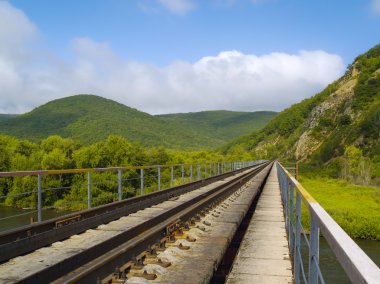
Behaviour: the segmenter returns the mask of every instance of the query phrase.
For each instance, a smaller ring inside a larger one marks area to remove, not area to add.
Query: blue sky
[[[107,97],[151,113],[194,111],[209,109],[259,110],[263,109],[280,110],[304,98],[309,97],[343,74],[346,66],[359,54],[380,42],[380,0],[324,1],[276,0],[98,0],[34,0],[28,1],[22,0],[0,1],[0,11],[12,16],[0,18],[0,39],[2,43],[10,43],[8,48],[0,49],[0,66],[5,66],[3,71],[11,80],[0,82],[1,112],[23,112],[52,99],[80,93],[92,93]],[[11,86],[13,79],[19,85]],[[21,54],[15,54],[15,50],[22,50]]]

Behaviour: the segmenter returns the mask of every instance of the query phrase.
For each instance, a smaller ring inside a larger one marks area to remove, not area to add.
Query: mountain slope
[[[51,135],[58,135],[76,140],[86,145],[105,139],[112,134],[121,135],[132,141],[137,141],[146,146],[163,146],[169,148],[184,148],[188,149],[215,148],[227,142],[231,136],[228,131],[232,132],[231,127],[235,127],[234,133],[245,134],[257,128],[255,121],[261,125],[274,115],[263,113],[263,120],[260,114],[226,112],[214,113],[213,117],[208,114],[208,124],[202,123],[202,119],[198,119],[198,115],[194,113],[195,117],[189,125],[185,120],[174,116],[152,116],[108,99],[92,95],[77,95],[52,101],[35,109],[31,112],[8,119],[0,122],[0,133],[10,135],[37,142]],[[222,129],[224,124],[230,130],[215,134],[215,129]],[[216,125],[212,130],[209,125],[214,118]],[[205,116],[201,113],[200,117]],[[248,124],[243,125],[244,121]]]
[[[16,114],[0,114],[0,121],[1,121],[7,120],[13,118],[17,116]]]
[[[290,159],[297,159],[308,163],[317,165],[341,162],[343,155],[347,155],[347,147],[352,146],[360,151],[364,157],[368,157],[373,161],[380,160],[380,45],[377,45],[366,53],[357,57],[354,63],[350,65],[344,76],[313,97],[294,105],[280,113],[263,129],[229,143],[224,149],[227,153],[235,148],[242,147],[247,150],[253,155],[258,157]]]
[[[159,115],[158,117],[168,122],[175,122],[180,124],[187,129],[191,130],[206,136],[211,134],[216,138],[227,141],[261,128],[265,126],[270,120],[274,118],[277,113],[269,111],[243,112],[221,110],[219,111],[208,111],[189,113],[183,113]]]
[[[44,105],[39,107],[28,113],[0,122],[0,132],[6,134],[34,141],[38,141],[52,135],[58,135],[75,139],[84,144],[90,144],[105,139],[111,134],[123,135],[133,141],[138,141],[145,145],[161,145],[174,148],[180,146],[193,147],[202,142],[201,138],[196,137],[193,133],[188,133],[175,124],[170,125],[148,114],[107,99],[101,97],[90,95],[78,95],[52,101]],[[191,144],[186,142],[191,140]]]

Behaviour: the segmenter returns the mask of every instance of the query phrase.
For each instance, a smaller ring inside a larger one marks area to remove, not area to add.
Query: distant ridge
[[[168,122],[175,122],[179,123],[188,129],[195,131],[203,135],[210,135],[211,132],[215,138],[227,141],[261,128],[265,126],[268,122],[276,116],[277,112],[267,111],[244,112],[221,110],[217,110],[215,111],[207,111],[186,113],[168,114],[157,116]]]
[[[93,95],[76,95],[70,97],[54,100],[34,109],[30,112],[12,117],[5,117],[5,120],[0,121],[0,133],[17,137],[37,142],[51,135],[56,135],[77,140],[82,144],[87,145],[106,139],[109,135],[114,134],[123,136],[134,142],[138,142],[145,146],[163,146],[169,148],[197,149],[204,148],[215,148],[222,145],[232,138],[249,132],[262,126],[276,114],[271,112],[247,113],[222,111],[153,116],[108,99]]]
[[[2,121],[10,119],[17,116],[17,114],[0,114],[0,121]]]

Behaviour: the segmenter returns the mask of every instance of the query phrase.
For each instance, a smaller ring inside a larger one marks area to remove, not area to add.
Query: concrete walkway
[[[256,209],[238,253],[235,259],[233,266],[226,283],[230,284],[241,283],[293,283],[292,267],[290,258],[287,238],[286,233],[278,179],[277,176],[277,168],[273,166],[257,205]]]

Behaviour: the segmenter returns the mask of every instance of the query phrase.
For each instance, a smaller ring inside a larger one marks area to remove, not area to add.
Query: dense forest
[[[9,136],[0,136],[0,171],[48,170],[82,168],[97,168],[119,166],[127,166],[189,164],[201,163],[209,166],[209,162],[218,162],[238,160],[246,160],[251,157],[243,152],[225,156],[209,150],[192,151],[178,150],[169,150],[162,147],[146,148],[123,137],[114,135],[109,136],[106,140],[87,146],[82,146],[72,139],[63,138],[59,136],[50,136],[39,143],[35,143]],[[87,195],[87,177],[83,174],[65,174],[61,175],[51,175],[43,177],[44,199],[44,207],[54,207],[64,209],[77,209],[85,206]],[[25,177],[5,178],[0,178],[0,203],[9,206],[27,208],[34,208],[36,204],[36,194],[37,176],[26,176]],[[112,201],[117,191],[117,172],[93,173],[93,199],[94,205]],[[136,195],[139,187],[139,170],[131,170],[123,172],[124,190],[126,195]],[[157,169],[146,170],[145,183],[148,190],[156,186],[157,178]],[[168,167],[162,171],[163,186],[168,186],[170,174]],[[179,178],[181,169],[177,166],[175,176]],[[186,167],[186,176],[189,176],[189,167]]]
[[[158,115],[159,118],[170,123],[176,123],[181,125],[185,129],[203,137],[212,136],[211,141],[218,140],[224,143],[214,142],[214,147],[221,146],[235,138],[251,132],[255,130],[262,129],[270,120],[274,118],[277,113],[270,111],[243,112],[231,111],[222,111],[207,111],[188,113],[180,113],[174,114]]]

